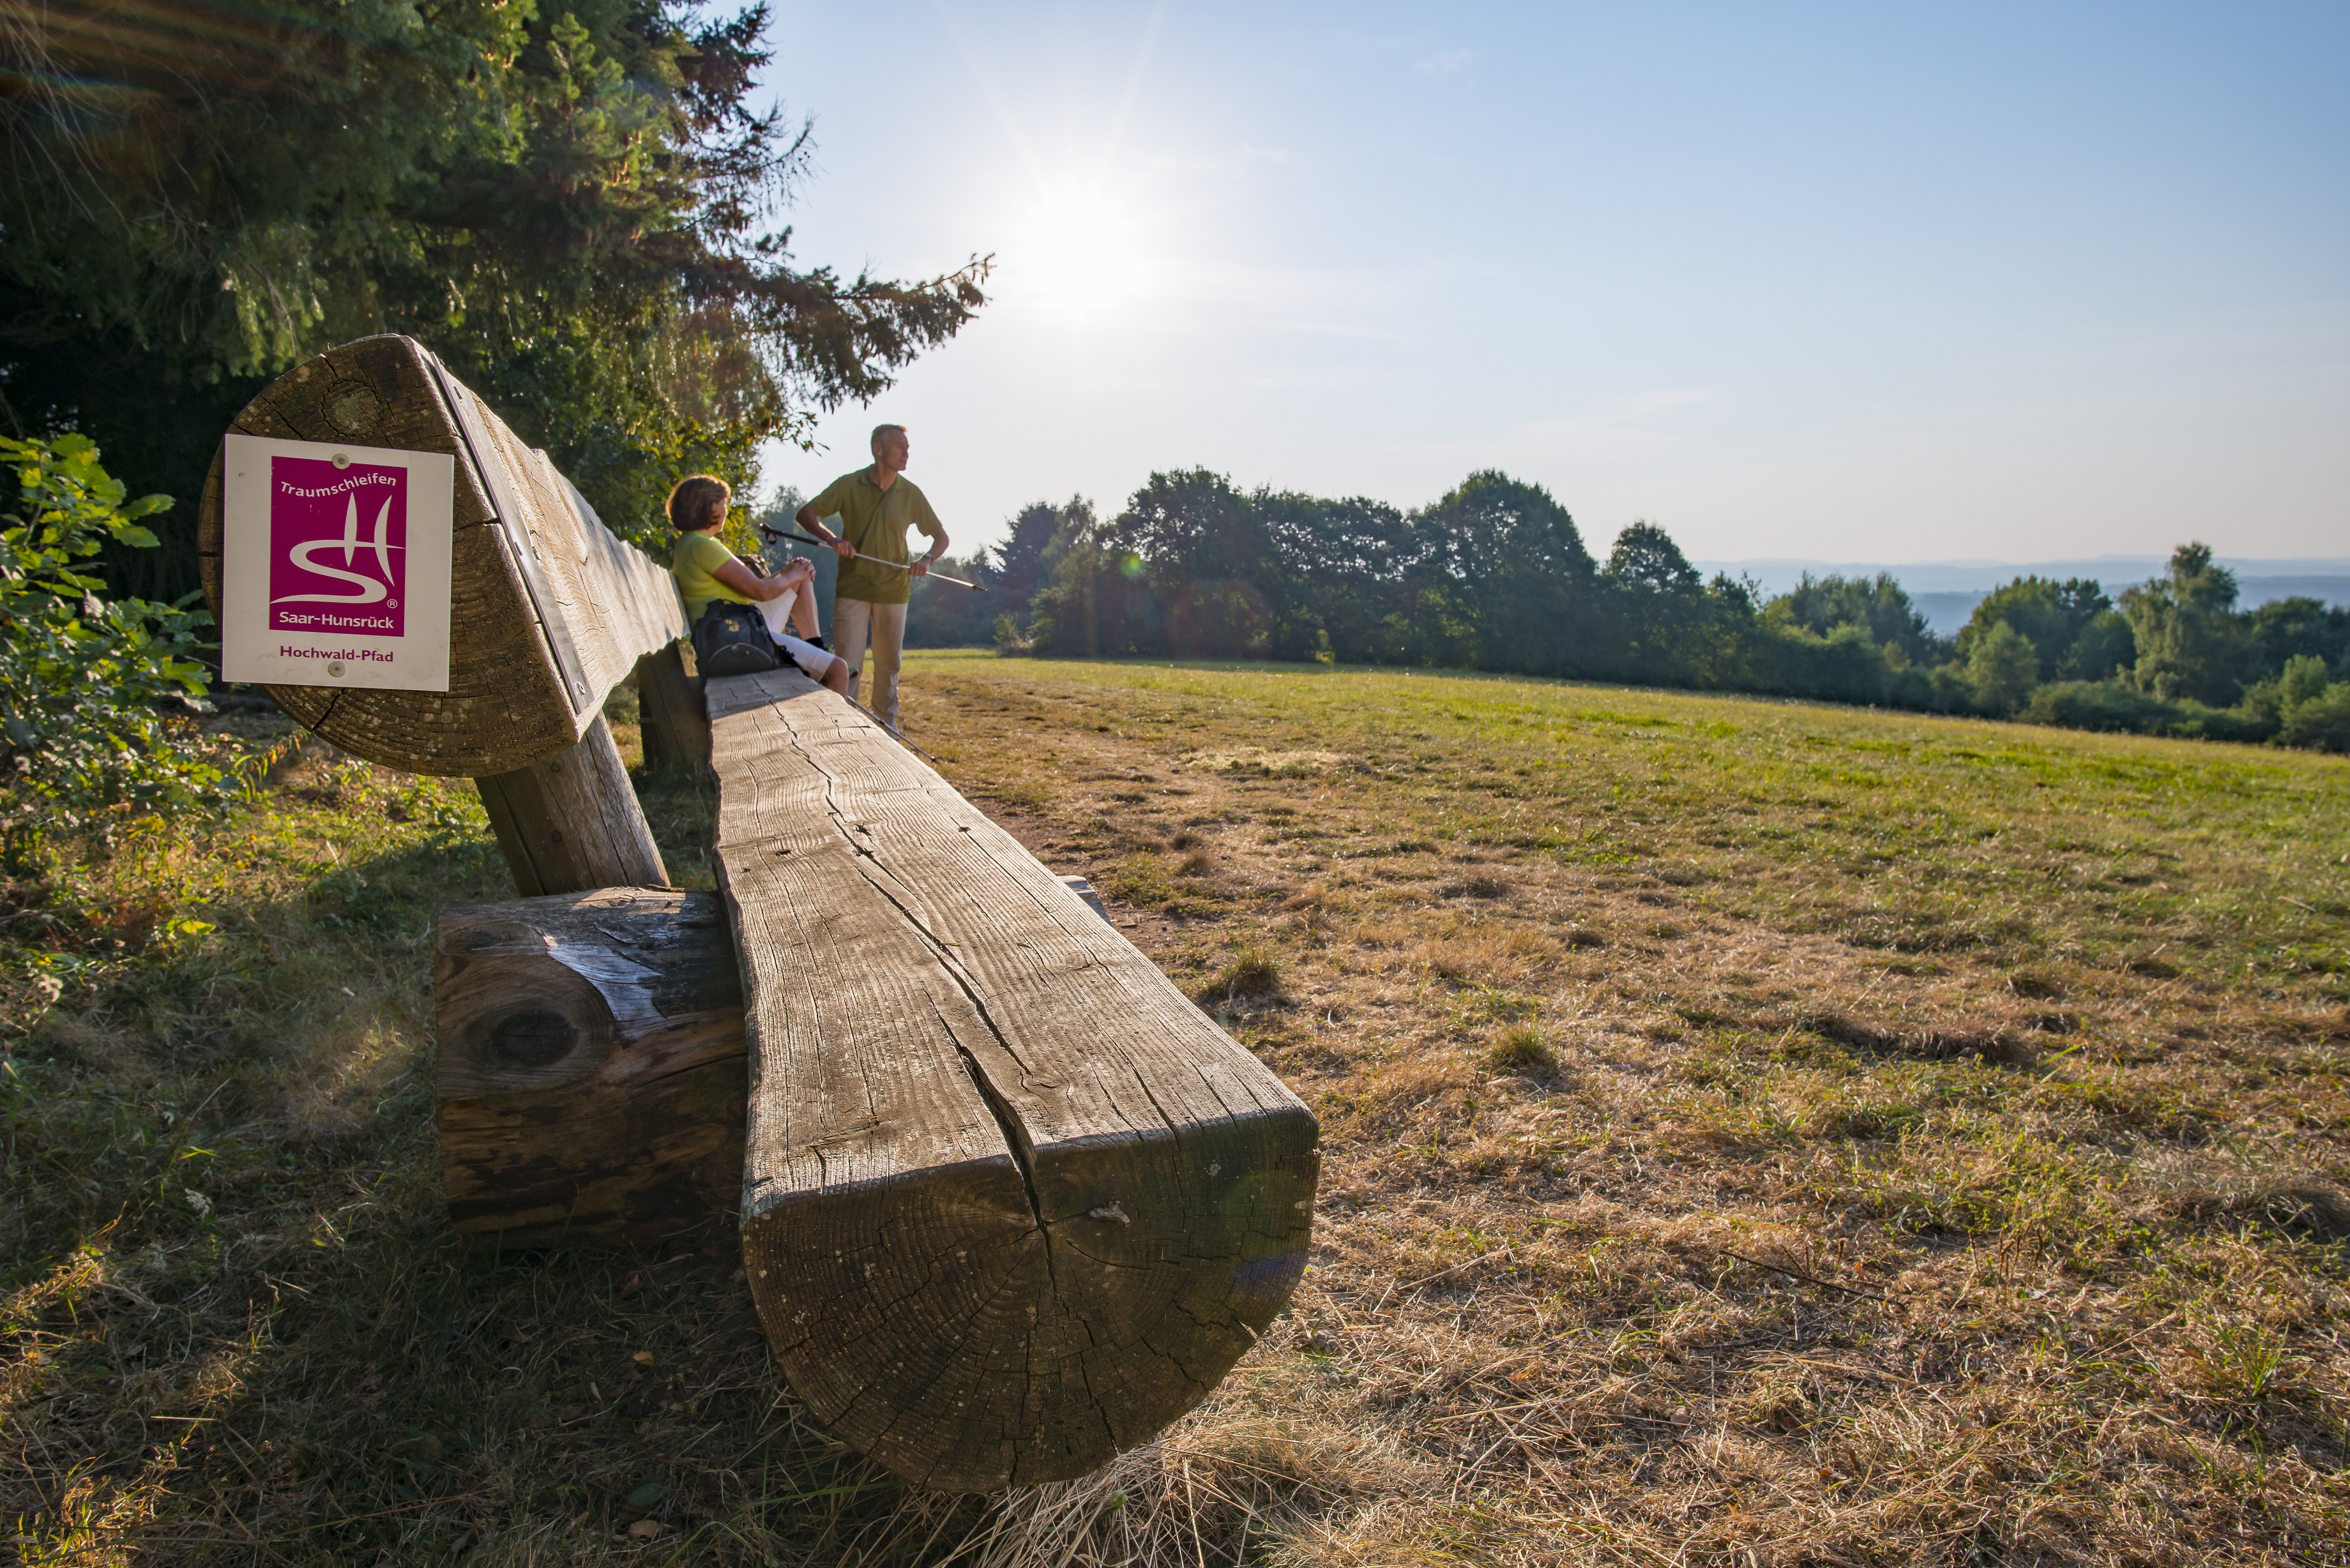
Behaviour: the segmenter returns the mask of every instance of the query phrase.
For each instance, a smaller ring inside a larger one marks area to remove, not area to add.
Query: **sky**
[[[1207,467],[1240,483],[1423,505],[1482,468],[1545,485],[1599,553],[1636,518],[1664,524],[1691,557],[2023,561],[2163,551],[2195,537],[2234,557],[2350,556],[2350,8],[2340,4],[1913,5],[858,5],[775,6],[764,91],[816,129],[815,169],[785,213],[796,262],[910,279],[992,255],[991,305],[875,400],[824,418],[821,453],[771,448],[765,477],[808,492],[866,461],[866,431],[880,420],[909,425],[917,480],[963,550],[996,537],[1023,504],[1086,494],[1110,514],[1154,471]]]

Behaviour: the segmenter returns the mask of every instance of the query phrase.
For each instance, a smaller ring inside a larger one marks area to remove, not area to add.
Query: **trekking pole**
[[[761,524],[759,527],[762,533],[773,538],[794,540],[826,549],[834,547],[807,535]],[[986,591],[985,586],[933,571],[924,573],[928,578],[981,592]],[[851,550],[852,558],[870,562],[881,566],[910,572],[910,564],[889,561]]]

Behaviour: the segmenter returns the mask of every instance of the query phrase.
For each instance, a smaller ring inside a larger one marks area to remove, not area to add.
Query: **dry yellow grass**
[[[2350,1042],[2350,769],[2322,759],[1794,705],[1419,675],[1002,663],[946,655],[918,665],[908,720],[965,791],[995,802],[1048,861],[1110,888],[1116,917],[1317,1106],[1328,1155],[1315,1266],[1283,1328],[1174,1436],[1190,1485],[1210,1475],[1234,1500],[1187,1521],[1227,1553],[1284,1563],[2287,1562],[2350,1557],[2344,1473],[2350,1366],[2334,1330],[2345,1287],[2345,1042]],[[1241,951],[1279,971],[1278,993],[1232,999],[1221,981]],[[1381,1456],[1379,1464],[1267,1465],[1268,1442]]]
[[[778,1391],[722,1236],[653,1256],[495,1259],[457,1253],[440,1217],[428,1111],[430,909],[499,891],[501,872],[467,793],[304,753],[255,817],[7,891],[0,990],[7,1182],[0,1212],[0,1522],[26,1563],[871,1563],[1263,1564],[2324,1562],[2347,1560],[2345,1070],[2350,1016],[2350,768],[2324,758],[1747,701],[1394,673],[1168,670],[926,655],[909,671],[908,722],[946,773],[1063,870],[1091,875],[1130,934],[1318,1107],[1328,1154],[1315,1263],[1291,1313],[1198,1413],[1087,1481],[980,1502],[910,1495],[804,1424]],[[702,877],[702,802],[675,790],[648,799],[675,871]]]

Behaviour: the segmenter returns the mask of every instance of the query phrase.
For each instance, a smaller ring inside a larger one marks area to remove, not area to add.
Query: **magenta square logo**
[[[271,461],[269,507],[269,629],[397,639],[403,635],[409,473],[406,468],[276,455]]]

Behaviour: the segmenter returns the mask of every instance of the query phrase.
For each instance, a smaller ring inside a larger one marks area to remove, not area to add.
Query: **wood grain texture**
[[[474,1246],[647,1245],[733,1215],[739,1200],[747,1075],[739,979],[721,907],[712,895],[617,887],[578,895],[449,908],[441,916],[435,956],[436,1113],[452,1226]]]
[[[510,773],[479,778],[475,784],[519,894],[526,898],[620,886],[660,887],[668,884],[666,870],[607,722],[598,711],[579,742]]]
[[[609,535],[563,478],[411,338],[387,335],[350,342],[288,370],[251,402],[230,426],[237,433],[450,453],[457,458],[452,526],[450,691],[444,693],[285,686],[268,689],[289,715],[347,751],[389,767],[451,777],[505,774],[580,740],[605,695],[641,655],[685,633],[682,607],[666,567]],[[217,615],[220,607],[222,460],[217,452],[199,504],[199,556],[205,593]]]
[[[711,758],[711,734],[702,677],[687,675],[679,643],[671,643],[643,657],[635,671],[646,766],[656,773],[693,775],[708,770]]]
[[[753,1066],[742,1223],[753,1292],[785,1375],[818,1419],[910,1480],[972,1491],[1077,1476],[1154,1433],[1204,1397],[1284,1305],[1304,1267],[1317,1166],[1315,1119],[1271,1072],[1222,1032],[1074,891],[857,710],[793,671],[707,682],[720,803],[716,857],[741,958]]]

